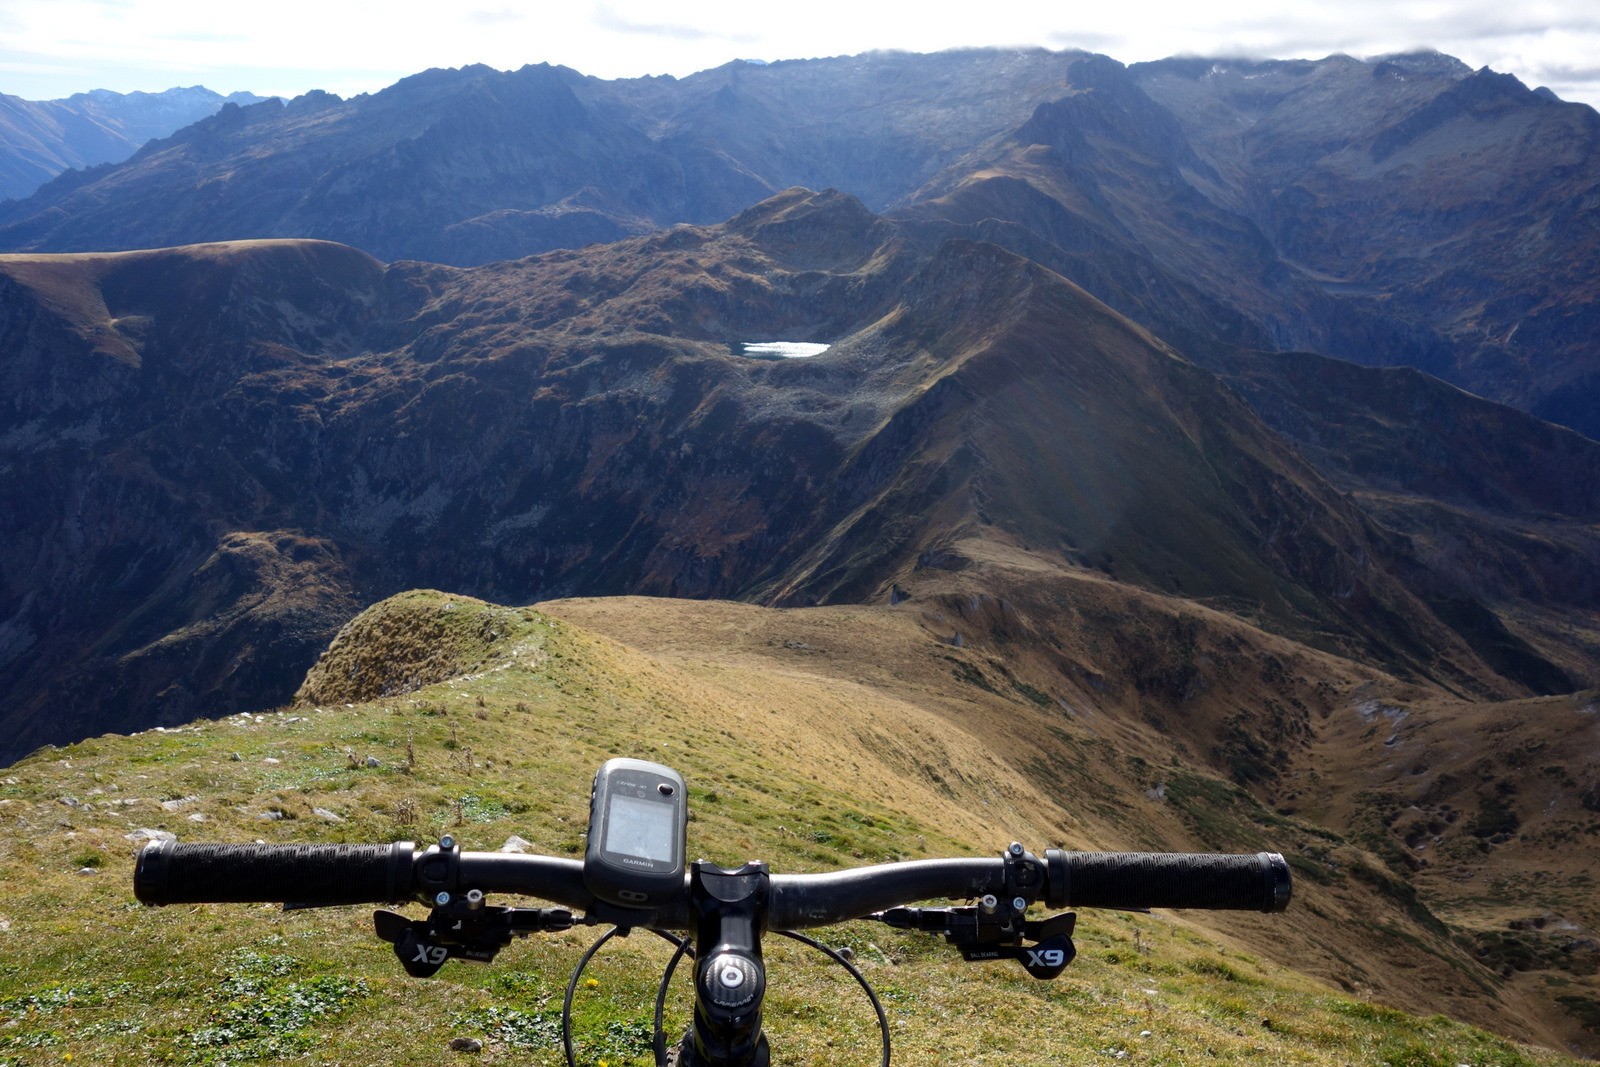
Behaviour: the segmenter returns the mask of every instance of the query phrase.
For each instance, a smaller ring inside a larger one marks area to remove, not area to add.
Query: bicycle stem
[[[731,871],[702,860],[690,866],[691,897],[697,913],[697,956],[694,970],[695,1000],[692,1030],[683,1043],[679,1067],[768,1067],[770,1056],[769,1042],[762,1030],[762,1010],[766,979],[760,944],[770,892],[770,876],[765,863],[751,862]]]

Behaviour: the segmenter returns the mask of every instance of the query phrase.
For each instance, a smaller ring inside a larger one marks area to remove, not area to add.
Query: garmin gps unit
[[[607,761],[596,774],[592,791],[588,837],[583,869],[585,885],[601,900],[626,907],[647,908],[684,893],[687,802],[685,782],[674,770],[659,764],[634,759],[618,758]]]

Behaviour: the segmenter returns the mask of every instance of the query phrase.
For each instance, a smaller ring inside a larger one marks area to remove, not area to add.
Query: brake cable
[[[634,929],[615,926],[603,934],[583,953],[569,980],[563,1002],[561,1022],[563,1048],[568,1067],[577,1067],[572,1038],[572,1024],[571,1011],[575,992],[583,972],[601,947],[615,936],[625,936]],[[662,1006],[665,985],[658,997],[655,1023],[656,1035],[653,1043],[657,1051],[656,1061],[659,1067],[664,1063],[664,1052],[662,1048]],[[665,931],[644,927],[675,946],[677,950],[668,968],[673,967],[691,943],[688,938],[679,938]]]
[[[571,975],[564,995],[561,1020],[561,1033],[564,1052],[568,1067],[577,1067],[572,1041],[571,1010],[575,991],[583,972],[592,958],[604,944],[618,934],[620,927],[613,927],[600,936],[582,955]]]
[[[875,1012],[880,1030],[882,1056],[879,1067],[889,1067],[891,1060],[891,1032],[882,1003],[860,969],[838,951],[808,936],[795,931],[779,930],[774,932],[817,950],[845,969],[865,992]],[[666,1067],[668,1059],[664,1021],[665,1003],[670,983],[684,955],[694,956],[692,939],[677,937],[665,931],[645,927],[675,946],[675,952],[664,969],[655,1002],[652,1049],[657,1067]],[[617,935],[626,936],[622,927],[613,927],[598,938],[583,954],[569,979],[562,1007],[562,1044],[568,1067],[577,1067],[572,1037],[572,1003],[582,974],[601,947]]]
[[[866,993],[878,1019],[882,1041],[882,1054],[881,1067],[889,1067],[891,1056],[891,1033],[885,1012],[879,999],[862,973],[852,962],[837,951],[808,936],[792,931],[780,930],[775,932],[805,944],[824,953],[848,971]]]
[[[657,1067],[668,1067],[669,1060],[664,1027],[664,1008],[670,982],[681,959],[687,954],[693,956],[694,950],[690,938],[679,939],[677,950],[667,964],[658,987],[653,1023],[653,1051]]]

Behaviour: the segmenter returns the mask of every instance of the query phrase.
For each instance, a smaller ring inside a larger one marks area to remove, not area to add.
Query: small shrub
[[[1367,1022],[1388,1024],[1392,1025],[1409,1021],[1409,1017],[1400,1011],[1385,1006],[1363,1001],[1338,1000],[1330,1004],[1330,1009],[1337,1014]]]
[[[1226,962],[1212,957],[1198,957],[1188,962],[1187,967],[1193,973],[1204,977],[1215,978],[1230,982],[1247,983],[1251,981],[1247,976]]]
[[[1474,822],[1468,829],[1471,834],[1481,839],[1493,837],[1502,834],[1514,834],[1520,826],[1520,820],[1516,813],[1500,795],[1484,792],[1479,795],[1479,812]]]
[[[420,819],[417,805],[413,799],[406,797],[396,802],[394,810],[394,819],[396,824],[401,827],[415,827]]]
[[[1600,1002],[1586,997],[1571,994],[1558,996],[1556,1001],[1589,1032],[1600,1034]]]
[[[1418,1040],[1412,1040],[1400,1045],[1387,1048],[1380,1055],[1381,1062],[1393,1067],[1454,1067],[1460,1061],[1454,1055],[1439,1051]]]

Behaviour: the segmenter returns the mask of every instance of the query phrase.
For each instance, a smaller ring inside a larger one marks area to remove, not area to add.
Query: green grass
[[[136,829],[168,829],[187,841],[365,842],[453,833],[467,849],[496,849],[512,833],[555,855],[581,852],[589,777],[604,758],[621,753],[670,762],[691,782],[690,851],[726,863],[763,857],[778,871],[816,870],[895,858],[976,854],[1004,843],[963,841],[944,828],[940,813],[863,805],[850,784],[773,753],[768,732],[741,725],[729,705],[694,706],[695,691],[566,625],[517,614],[541,638],[541,655],[509,663],[495,641],[469,648],[476,676],[375,699],[323,704],[128,738],[106,737],[36,754],[0,776],[0,1065],[299,1063],[435,1067],[454,1058],[452,1037],[482,1039],[484,1062],[560,1063],[556,1017],[569,972],[597,931],[585,929],[515,942],[491,967],[452,961],[432,980],[411,979],[372,932],[370,907],[296,912],[245,904],[144,908],[130,896]],[[1014,964],[966,964],[938,939],[860,923],[823,932],[829,944],[849,946],[886,1003],[899,1064],[1442,1064],[1553,1065],[1578,1063],[1437,1017],[1422,1019],[1354,999],[1204,938],[1185,925],[1156,916],[1087,911],[1078,920],[1079,959],[1054,983],[1036,983]],[[765,943],[772,976],[766,1019],[778,1064],[875,1064],[876,1019],[852,980],[808,948],[774,936]],[[648,1020],[668,944],[639,932],[603,950],[576,995],[574,1028],[581,1064],[648,1064]],[[1173,778],[1174,801],[1214,835],[1259,835],[1234,787],[1199,777]],[[688,967],[676,976],[667,1020],[675,1033],[687,1023]],[[471,602],[453,597],[465,633],[484,633]],[[439,601],[416,596],[406,610],[436,611]]]

